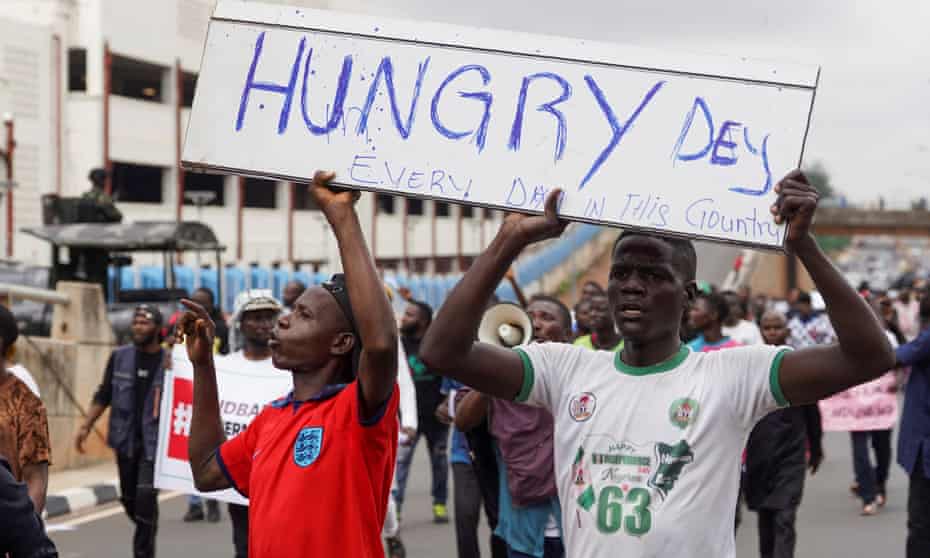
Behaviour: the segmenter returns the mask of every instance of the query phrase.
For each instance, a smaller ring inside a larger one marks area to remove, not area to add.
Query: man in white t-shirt
[[[759,326],[754,322],[746,319],[748,310],[739,294],[733,291],[726,291],[721,293],[725,300],[728,306],[728,312],[727,317],[722,325],[722,331],[724,335],[743,345],[755,345],[764,343]]]
[[[611,312],[626,343],[620,352],[593,351],[558,343],[536,343],[514,350],[473,342],[485,302],[522,249],[531,243],[560,235],[566,224],[557,217],[558,190],[548,195],[544,216],[509,215],[489,248],[477,259],[445,303],[423,342],[420,355],[430,368],[493,396],[523,401],[549,409],[555,417],[554,460],[568,557],[622,556],[626,558],[662,556],[732,558],[735,554],[733,526],[742,446],[756,421],[781,405],[809,403],[880,375],[894,364],[894,356],[875,316],[820,250],[808,231],[817,203],[817,194],[800,171],[793,171],[775,187],[780,197],[772,209],[776,223],[791,219],[785,246],[797,255],[825,297],[839,337],[838,345],[791,351],[784,347],[754,346],[707,353],[693,353],[680,342],[680,325],[696,293],[696,256],[690,241],[633,232],[621,235],[613,249],[608,289]]]

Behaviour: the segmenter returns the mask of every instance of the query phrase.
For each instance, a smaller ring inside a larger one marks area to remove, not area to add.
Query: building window
[[[68,91],[86,91],[87,87],[86,80],[86,49],[82,48],[72,48],[68,50]]]
[[[436,217],[450,217],[450,204],[446,202],[434,201],[435,207],[435,213]]]
[[[469,205],[460,206],[461,214],[462,218],[474,218],[474,207]]]
[[[113,162],[112,188],[114,199],[120,202],[159,203],[163,202],[163,185],[162,181],[164,168],[153,166]]]
[[[406,198],[407,215],[413,215],[418,216],[424,214],[424,205],[422,199],[414,198]]]
[[[156,102],[163,102],[163,79],[166,71],[164,67],[120,56],[114,55],[112,59],[111,74],[111,94]]]
[[[453,265],[455,258],[453,257],[438,257],[434,259],[434,273],[448,273],[452,272]]]
[[[246,178],[244,188],[243,207],[269,209],[273,209],[277,208],[276,197],[277,182],[258,178]]]
[[[412,258],[409,262],[409,271],[413,273],[426,273],[427,269],[427,264],[430,258]]]
[[[395,214],[395,200],[393,196],[385,194],[376,194],[376,201],[379,213],[391,215]]]
[[[197,74],[186,72],[182,72],[181,75],[182,83],[181,106],[191,108],[193,103],[197,80]]]
[[[191,172],[184,172],[184,188],[185,198],[183,203],[186,205],[197,205],[198,198],[207,202],[201,204],[205,206],[221,206],[225,205],[225,190],[224,186],[225,176],[218,174],[197,173]],[[209,193],[213,195],[213,198],[208,200]]]
[[[296,183],[292,183],[291,187],[294,188],[294,210],[319,210],[319,207],[310,192],[308,184]]]

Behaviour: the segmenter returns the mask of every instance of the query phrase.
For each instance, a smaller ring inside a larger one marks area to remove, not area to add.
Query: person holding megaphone
[[[465,389],[457,405],[455,416],[456,427],[466,433],[487,418],[491,434],[495,441],[499,465],[499,502],[498,523],[495,533],[507,543],[509,557],[560,558],[564,554],[560,525],[560,511],[553,462],[553,417],[547,410],[492,397],[481,392]],[[539,295],[531,298],[525,313],[518,305],[510,303],[497,304],[486,311],[478,328],[478,341],[508,348],[530,343],[569,342],[573,330],[570,310],[555,298]]]

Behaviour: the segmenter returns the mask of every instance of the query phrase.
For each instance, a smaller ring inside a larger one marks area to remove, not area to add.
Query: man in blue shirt
[[[919,313],[922,331],[916,339],[897,348],[896,357],[899,366],[911,366],[911,374],[907,385],[898,443],[898,462],[910,475],[908,505],[908,536],[906,550],[907,558],[930,557],[930,291],[921,300]]]

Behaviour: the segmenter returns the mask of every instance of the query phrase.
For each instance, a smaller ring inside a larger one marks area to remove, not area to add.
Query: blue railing
[[[298,280],[309,286],[317,285],[328,279],[328,275],[320,272],[294,271],[253,266],[243,268],[228,266],[223,269],[224,290],[222,304],[223,310],[231,312],[237,295],[246,288],[272,289],[275,297],[280,299],[285,285],[292,280]],[[515,266],[519,285],[524,287],[540,279],[564,262],[576,251],[596,236],[601,229],[597,226],[584,224],[575,227],[558,239],[539,250],[520,258]],[[405,287],[410,290],[413,297],[426,302],[435,309],[439,308],[462,275],[458,273],[433,276],[425,275],[408,275],[388,273],[384,276],[400,287]],[[202,286],[218,294],[219,275],[216,270],[211,268],[196,269],[188,266],[175,266],[174,271],[177,286],[189,293]],[[164,272],[161,266],[142,266],[138,268],[125,267],[120,269],[121,289],[164,287]],[[512,286],[504,281],[496,290],[497,297],[505,301],[517,301]],[[115,286],[116,268],[110,268],[109,275],[111,286]]]

